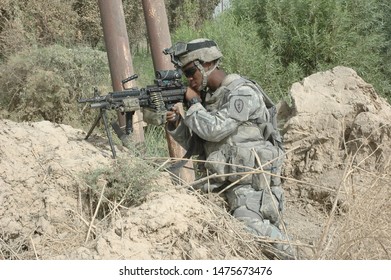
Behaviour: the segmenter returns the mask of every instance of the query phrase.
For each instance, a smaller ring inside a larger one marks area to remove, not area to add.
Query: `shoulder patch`
[[[249,117],[250,111],[250,104],[251,96],[247,95],[235,95],[230,97],[229,104],[228,113],[230,117],[239,121],[247,121]]]

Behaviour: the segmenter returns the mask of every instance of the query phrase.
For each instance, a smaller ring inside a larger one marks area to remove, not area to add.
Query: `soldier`
[[[227,74],[218,67],[222,54],[214,41],[206,39],[197,39],[187,43],[177,43],[164,52],[171,55],[171,60],[177,68],[181,69],[188,80],[189,87],[185,95],[188,109],[183,117],[176,106],[166,114],[167,130],[179,144],[188,150],[206,160],[205,167],[210,174],[216,173],[221,176],[198,188],[204,191],[214,191],[223,189],[234,182],[238,182],[225,191],[230,209],[230,213],[239,220],[244,222],[247,230],[260,236],[265,236],[279,240],[287,240],[286,236],[279,230],[279,225],[284,202],[284,193],[281,185],[280,174],[283,155],[278,130],[272,124],[272,117],[265,103],[262,91],[255,83],[235,74]],[[289,259],[294,257],[289,244],[276,242],[272,244],[280,251],[279,258]],[[264,173],[259,172],[249,176],[244,176],[243,172],[250,171],[262,167]]]

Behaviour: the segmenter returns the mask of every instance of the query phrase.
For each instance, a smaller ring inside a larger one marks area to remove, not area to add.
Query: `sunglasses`
[[[193,66],[188,68],[184,70],[183,71],[183,72],[187,79],[188,78],[193,77],[196,72],[198,68],[195,66]]]

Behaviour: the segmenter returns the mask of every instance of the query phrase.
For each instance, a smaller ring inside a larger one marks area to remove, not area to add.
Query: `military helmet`
[[[172,63],[177,67],[182,67],[193,61],[198,60],[204,62],[210,62],[219,59],[223,56],[217,45],[214,41],[207,39],[202,38],[193,40],[187,43],[179,42],[174,45],[170,48],[163,51],[166,54],[170,54]]]

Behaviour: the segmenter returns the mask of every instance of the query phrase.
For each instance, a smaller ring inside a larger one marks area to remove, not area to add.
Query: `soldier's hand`
[[[180,117],[180,114],[179,109],[175,104],[171,110],[172,111],[167,111],[166,116],[166,121],[169,122],[174,123],[178,121]]]

